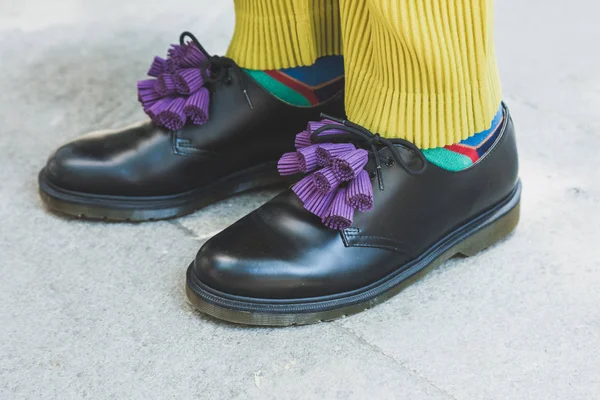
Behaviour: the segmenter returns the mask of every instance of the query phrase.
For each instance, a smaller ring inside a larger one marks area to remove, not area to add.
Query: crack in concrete
[[[176,220],[168,220],[167,222],[181,231],[187,236],[191,237],[195,240],[201,241],[203,238],[199,237],[194,231],[188,228],[180,222]]]
[[[438,386],[426,377],[420,374],[393,356],[388,354],[380,347],[370,342],[363,337],[359,335],[351,329],[338,322],[334,322],[336,328],[346,334],[351,336],[361,344],[365,346],[374,352],[381,355],[399,366],[413,376],[420,380],[422,380],[446,397],[453,400],[459,400],[457,397]]]

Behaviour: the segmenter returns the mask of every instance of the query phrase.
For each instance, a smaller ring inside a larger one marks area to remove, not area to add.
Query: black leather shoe
[[[343,96],[342,92],[317,107],[296,107],[283,102],[264,90],[242,71],[232,60],[222,57],[208,57],[202,60],[208,71],[205,86],[210,94],[209,119],[199,126],[189,122],[180,129],[170,130],[150,121],[114,131],[104,131],[91,133],[61,147],[54,153],[39,174],[39,187],[42,198],[50,209],[75,216],[97,219],[143,221],[181,216],[223,198],[247,190],[290,181],[277,175],[276,164],[281,153],[293,149],[295,134],[323,112],[343,114]]]
[[[232,322],[253,325],[279,325],[308,324],[356,313],[374,306],[396,294],[414,280],[456,255],[471,256],[506,237],[518,224],[521,187],[518,177],[518,164],[513,123],[506,108],[501,134],[489,151],[474,165],[460,172],[451,172],[427,163],[421,153],[414,145],[401,140],[388,141],[346,121],[340,136],[369,151],[369,160],[364,168],[370,175],[368,192],[372,192],[372,212],[355,212],[354,219],[343,210],[319,213],[318,207],[311,207],[298,184],[234,224],[205,243],[187,272],[187,295],[197,309],[214,317]],[[342,184],[338,190],[350,194],[352,184]],[[363,204],[365,209],[371,208],[367,192]],[[319,143],[322,131],[311,136]],[[336,167],[343,172],[345,165],[342,161]]]

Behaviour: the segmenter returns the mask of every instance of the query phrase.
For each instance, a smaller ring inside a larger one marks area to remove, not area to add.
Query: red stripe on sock
[[[462,146],[458,144],[452,144],[454,145],[449,145],[445,146],[445,148],[451,151],[464,155],[468,157],[475,163],[479,158],[479,156],[476,150],[468,147]]]
[[[265,73],[289,87],[298,92],[306,98],[312,106],[319,104],[319,100],[315,93],[307,87],[303,85],[297,81],[278,71],[274,70],[266,70]]]

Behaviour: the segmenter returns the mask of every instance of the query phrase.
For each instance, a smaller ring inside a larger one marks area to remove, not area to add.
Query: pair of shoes
[[[506,105],[501,130],[491,149],[472,166],[456,173],[429,164],[420,150],[411,143],[400,139],[385,139],[343,118],[343,94],[315,108],[293,107],[278,100],[250,81],[231,59],[204,55],[201,65],[210,104],[202,125],[189,122],[174,129],[162,128],[157,120],[121,130],[91,134],[59,148],[39,175],[40,192],[45,203],[53,210],[81,217],[139,221],[179,216],[234,193],[271,184],[297,182],[290,188],[206,242],[187,271],[186,289],[189,300],[199,311],[220,319],[240,324],[282,326],[307,324],[339,318],[373,307],[398,293],[401,289],[453,256],[471,256],[504,238],[516,227],[519,217],[520,186],[514,126]],[[194,39],[191,45],[202,48]]]

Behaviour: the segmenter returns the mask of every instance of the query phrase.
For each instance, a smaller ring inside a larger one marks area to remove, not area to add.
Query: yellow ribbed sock
[[[312,65],[320,57],[342,54],[341,37],[339,17],[339,6],[337,0],[234,0],[236,19],[234,35],[226,55],[233,59],[242,67],[255,70],[270,70]]]
[[[349,119],[385,136],[406,138],[424,149],[454,144],[488,128],[502,99],[493,40],[493,0],[338,0],[308,0],[236,0],[236,29],[228,54],[243,67],[254,69],[277,69],[311,64],[319,57],[341,53],[343,41],[346,78],[346,109]]]
[[[343,38],[346,64],[346,111],[350,119],[387,137],[402,137],[422,148],[440,147],[458,142],[489,127],[501,101],[501,94],[493,41],[492,0],[447,0],[443,1],[423,0],[340,0]]]

